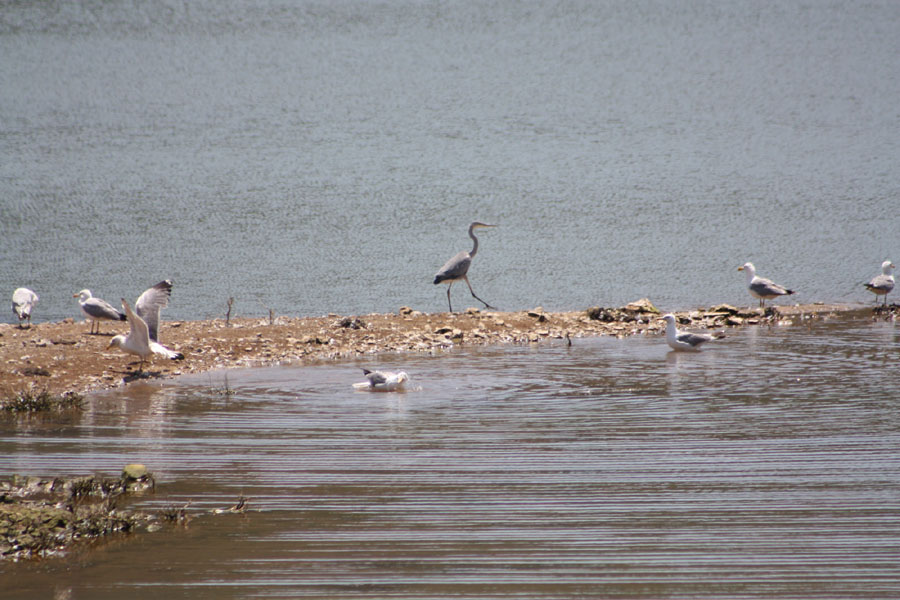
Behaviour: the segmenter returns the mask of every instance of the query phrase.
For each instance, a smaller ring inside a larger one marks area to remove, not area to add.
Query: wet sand
[[[540,343],[552,340],[575,340],[579,337],[609,335],[620,337],[642,334],[663,336],[665,324],[647,300],[618,308],[594,307],[579,311],[549,313],[540,308],[516,312],[481,311],[470,307],[466,312],[426,314],[403,307],[396,313],[302,318],[278,317],[271,322],[266,318],[221,319],[200,321],[165,321],[161,324],[160,342],[186,355],[184,360],[175,361],[154,357],[138,374],[136,357],[107,346],[113,335],[128,332],[127,323],[103,323],[102,334],[90,335],[88,322],[69,319],[54,323],[39,323],[23,329],[11,324],[0,325],[0,397],[5,398],[29,388],[59,394],[70,392],[82,393],[117,387],[138,379],[168,378],[183,374],[226,368],[352,357],[383,352],[429,352],[462,346],[516,343]],[[686,327],[702,330],[768,323],[789,324],[801,318],[823,318],[829,314],[858,312],[861,318],[873,318],[873,307],[816,304],[778,307],[765,313],[756,308],[737,308],[721,305],[677,313]]]

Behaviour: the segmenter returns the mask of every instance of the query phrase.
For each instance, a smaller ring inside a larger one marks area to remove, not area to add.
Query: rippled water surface
[[[698,354],[671,354],[660,337],[576,339],[570,348],[563,343],[456,350],[435,355],[390,355],[364,361],[219,372],[92,397],[87,412],[66,422],[4,421],[0,430],[0,471],[36,474],[117,473],[126,462],[145,462],[158,477],[157,492],[134,503],[147,510],[188,503],[196,516],[188,528],[143,535],[61,559],[0,567],[0,583],[17,598],[295,597],[300,598],[553,598],[565,597],[840,598],[896,598],[900,583],[900,414],[896,382],[900,334],[895,324],[856,317],[736,330]],[[415,384],[407,393],[371,394],[351,389],[364,367],[406,368]],[[243,493],[253,509],[244,516],[200,514],[232,503]]]
[[[389,312],[406,305],[428,312],[446,309],[446,297],[430,280],[447,258],[471,247],[465,229],[473,219],[501,225],[485,233],[470,277],[477,294],[499,308],[564,310],[621,305],[647,295],[665,309],[748,301],[737,266],[752,259],[762,274],[800,291],[800,302],[867,300],[863,286],[885,258],[900,260],[899,170],[900,4],[891,0],[859,2],[803,2],[462,0],[452,2],[325,0],[81,2],[45,0],[1,3],[0,23],[0,299],[24,284],[38,292],[37,322],[81,315],[72,294],[85,287],[109,301],[131,298],[165,277],[176,281],[169,319],[198,319],[223,315],[230,296],[239,315]],[[473,302],[461,285],[456,302]],[[14,319],[7,305],[0,320]]]

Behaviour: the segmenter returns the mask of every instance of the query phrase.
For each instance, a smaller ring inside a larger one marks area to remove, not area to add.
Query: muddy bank
[[[153,477],[138,465],[129,465],[117,480],[92,476],[57,478],[45,478],[13,476],[0,482],[0,560],[14,560],[58,555],[74,544],[86,542],[112,535],[152,529],[165,519],[164,515],[143,513],[118,508],[126,496],[143,493],[153,488]]]
[[[128,332],[127,323],[104,324],[103,334],[89,335],[89,324],[68,319],[58,323],[39,323],[23,330],[14,325],[0,325],[0,394],[6,398],[27,389],[46,391],[53,394],[78,393],[119,386],[139,378],[161,378],[222,368],[350,357],[383,352],[423,352],[469,345],[528,343],[602,335],[628,336],[640,334],[663,335],[664,323],[650,301],[638,301],[625,307],[609,308],[594,307],[579,311],[549,313],[540,308],[516,312],[499,312],[470,309],[463,313],[426,314],[403,307],[395,314],[296,318],[212,320],[200,321],[163,321],[159,341],[186,356],[182,362],[156,358],[139,375],[134,357],[106,347],[114,334]],[[721,305],[678,313],[680,322],[688,328],[725,328],[809,318],[821,318],[832,313],[859,313],[860,319],[879,315],[872,307],[817,304],[779,307],[765,311]]]

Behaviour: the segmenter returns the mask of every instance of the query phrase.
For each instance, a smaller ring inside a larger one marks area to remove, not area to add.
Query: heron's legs
[[[450,296],[450,290],[452,286],[453,281],[450,281],[447,288],[447,293],[449,312],[452,313],[452,304]]]
[[[496,309],[477,296],[474,292],[468,278],[464,274],[463,278],[466,282],[471,292],[472,296],[484,304],[486,308]]]

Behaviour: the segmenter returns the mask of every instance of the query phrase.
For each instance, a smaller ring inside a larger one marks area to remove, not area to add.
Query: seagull
[[[31,326],[31,313],[34,306],[37,302],[39,298],[37,294],[28,288],[17,288],[14,292],[12,298],[12,307],[13,311],[17,316],[20,322],[27,319],[29,327]]]
[[[104,300],[94,297],[89,289],[84,289],[72,296],[79,299],[79,304],[84,315],[90,323],[90,333],[94,334],[94,327],[96,324],[96,333],[99,334],[100,320],[122,321],[126,321],[126,315],[112,306]]]
[[[158,327],[160,310],[167,306],[172,287],[172,281],[166,280],[146,290],[138,299],[135,305],[136,315],[124,297],[121,304],[125,310],[126,317],[130,325],[130,332],[126,335],[118,335],[112,338],[107,348],[119,347],[122,351],[140,356],[140,364],[137,371],[142,371],[144,362],[148,360],[155,354],[174,360],[179,360],[185,358],[183,354],[169,349],[158,342]]]
[[[490,225],[479,222],[472,222],[469,227],[468,232],[469,237],[473,240],[474,244],[470,252],[461,251],[446,262],[436,274],[433,283],[436,285],[440,283],[448,283],[447,293],[449,310],[452,314],[452,303],[450,299],[450,292],[453,282],[460,280],[464,280],[469,288],[472,296],[484,304],[486,308],[494,308],[475,294],[467,277],[467,273],[473,258],[476,254],[478,249],[478,240],[473,231],[479,228],[489,228],[496,227],[496,225]]]
[[[371,391],[395,391],[402,390],[409,377],[405,371],[396,372],[384,371],[371,371],[367,369],[363,369],[364,374],[366,375],[367,381],[353,384],[354,389],[365,389]]]
[[[700,351],[700,346],[704,343],[722,337],[709,334],[694,333],[688,332],[681,332],[677,329],[675,316],[672,314],[666,314],[663,318],[666,323],[666,339],[667,343],[673,350],[680,351]]]
[[[748,262],[737,269],[740,271],[746,271],[747,282],[750,294],[755,297],[760,299],[760,307],[764,308],[765,304],[765,300],[775,298],[784,295],[790,295],[796,292],[786,288],[767,279],[756,276],[756,270],[752,263]]]
[[[878,295],[884,295],[884,304],[887,305],[887,294],[893,290],[895,283],[894,277],[891,272],[895,267],[889,259],[882,263],[882,274],[875,277],[864,285],[870,291],[876,295],[876,303]]]

